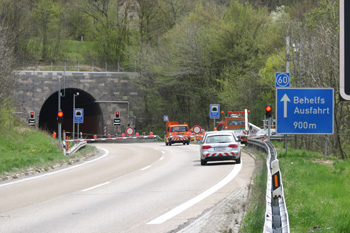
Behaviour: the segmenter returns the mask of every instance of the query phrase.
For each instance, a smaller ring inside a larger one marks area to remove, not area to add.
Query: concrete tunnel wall
[[[84,123],[79,125],[80,132],[83,132],[86,137],[94,134],[103,135],[106,127],[107,134],[115,135],[124,132],[129,125],[135,127],[137,116],[135,113],[141,114],[144,108],[143,99],[143,94],[135,84],[138,77],[138,73],[104,72],[72,72],[54,71],[50,72],[36,71],[20,71],[16,73],[18,78],[16,84],[13,94],[13,99],[15,106],[15,115],[27,123],[30,111],[35,111],[36,127],[51,132],[57,129],[58,93],[59,85],[61,82],[61,108],[64,113],[64,118],[63,129],[72,133],[73,121],[73,95],[79,92],[79,96],[75,96],[75,108],[84,108]],[[115,111],[120,111],[121,125],[116,127],[113,123],[115,115]]]

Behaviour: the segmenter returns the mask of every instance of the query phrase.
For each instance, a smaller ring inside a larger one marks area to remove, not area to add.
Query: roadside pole
[[[288,34],[286,37],[286,73],[290,73],[290,37]],[[287,134],[284,134],[284,142],[285,152],[287,156],[287,143],[288,145],[287,138]]]
[[[271,128],[271,117],[269,117],[268,120],[268,142],[270,142]]]
[[[58,94],[58,112],[62,111],[61,110],[61,77],[58,77],[59,81]],[[61,150],[61,137],[62,139],[61,133],[61,129],[62,131],[61,126],[62,126],[60,122],[58,122],[58,137],[59,141],[58,148],[60,152]]]

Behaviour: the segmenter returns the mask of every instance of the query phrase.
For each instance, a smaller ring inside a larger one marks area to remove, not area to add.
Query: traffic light
[[[31,113],[30,111],[29,117],[30,119],[34,119],[35,117],[35,112],[33,110]]]
[[[58,122],[61,123],[63,122],[63,112],[62,111],[58,111],[57,118]]]
[[[115,116],[116,118],[120,118],[120,112],[118,111],[116,111]]]
[[[272,116],[272,108],[270,104],[265,107],[266,114],[265,112],[266,118],[271,118]]]

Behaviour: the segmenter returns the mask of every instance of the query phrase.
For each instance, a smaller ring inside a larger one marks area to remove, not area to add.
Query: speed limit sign
[[[134,132],[134,128],[130,127],[129,126],[126,130],[126,134],[130,136],[132,136],[133,135],[135,131]]]
[[[201,131],[201,127],[197,125],[193,127],[193,131],[195,134],[199,134]]]

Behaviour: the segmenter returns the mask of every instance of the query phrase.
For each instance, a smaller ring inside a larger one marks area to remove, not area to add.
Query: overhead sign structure
[[[276,81],[275,83],[276,87],[290,87],[290,73],[275,73],[275,81]]]
[[[340,50],[339,48],[340,54],[340,88],[339,90],[341,98],[345,100],[350,100],[350,48],[349,43],[344,42],[349,41],[350,37],[350,1],[340,0],[340,15],[339,19],[340,21]]]
[[[334,120],[334,89],[332,88],[319,89],[313,88],[278,88],[276,91],[276,119],[277,133],[286,134],[333,134],[334,130],[333,128]]]
[[[220,117],[220,105],[218,104],[210,104],[210,118],[213,119],[219,119]]]
[[[75,109],[74,110],[74,123],[84,123],[84,109],[79,108],[79,109],[77,108]]]

